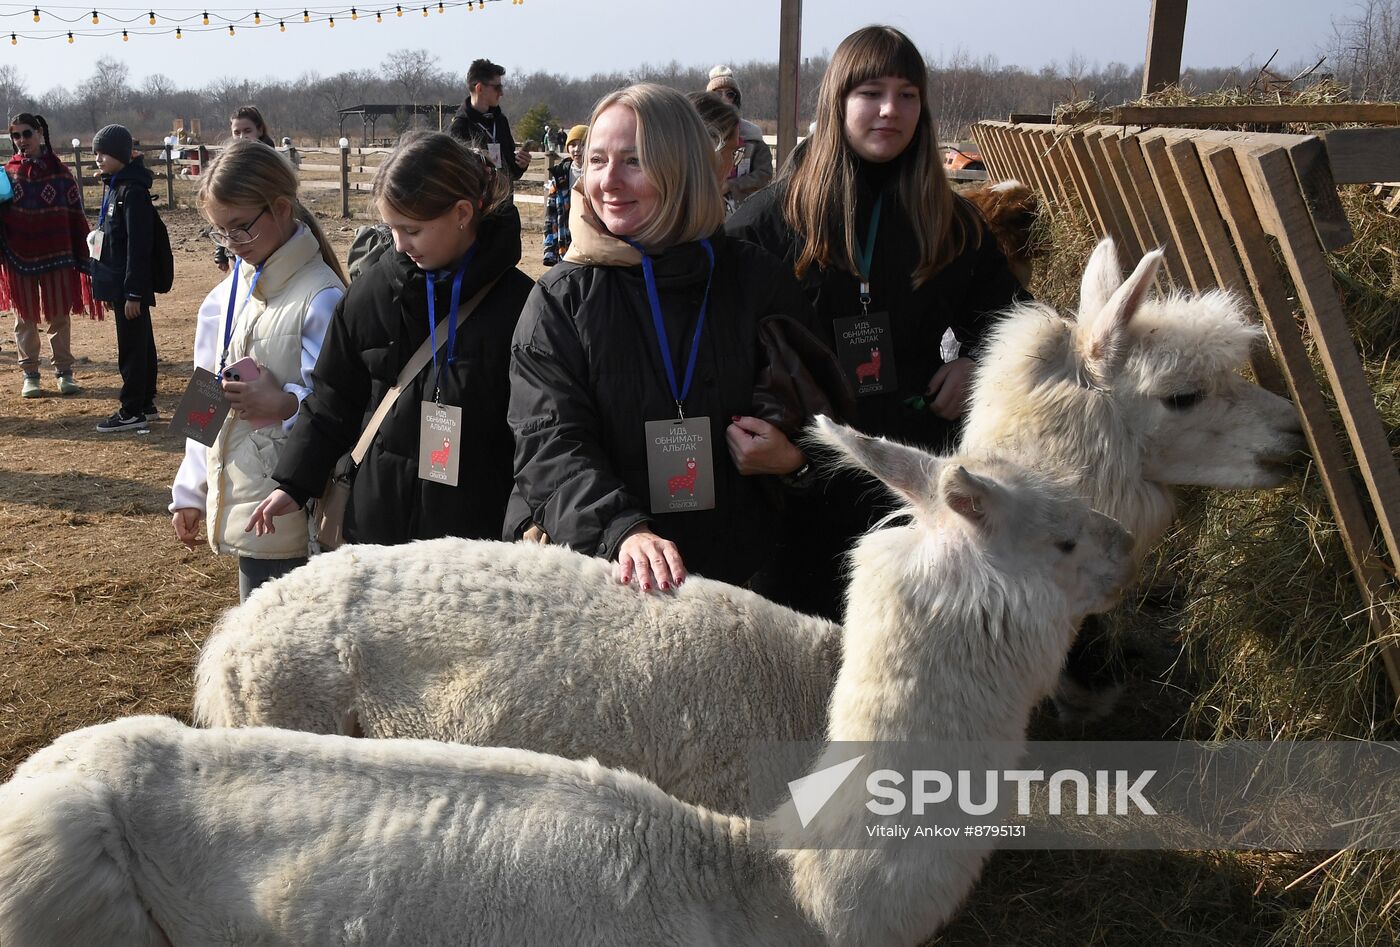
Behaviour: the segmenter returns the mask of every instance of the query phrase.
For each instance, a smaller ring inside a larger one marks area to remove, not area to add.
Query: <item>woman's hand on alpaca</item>
[[[781,429],[759,418],[747,416],[734,416],[726,431],[726,440],[732,460],[742,475],[782,475],[791,473],[802,467],[806,460],[805,456],[787,437]]]
[[[250,381],[223,381],[222,385],[226,397],[232,409],[239,411],[244,417],[257,418],[276,418],[284,420],[296,413],[299,405],[296,396],[283,390],[278,379],[264,366],[259,364],[259,375]]]
[[[133,300],[129,299],[125,301],[124,310],[124,317],[129,320],[139,318],[142,312],[142,304],[140,300]]]
[[[678,586],[683,583],[687,575],[678,547],[672,542],[656,535],[643,522],[625,537],[620,547],[614,572],[616,580],[621,584],[636,583],[643,592],[654,588],[664,590]]]
[[[200,523],[204,516],[204,511],[196,508],[180,508],[173,511],[172,520],[177,539],[189,548],[194,549],[200,541],[201,536]]]
[[[954,420],[963,414],[970,389],[971,376],[974,363],[970,358],[960,357],[941,366],[932,377],[926,389],[925,399],[931,412],[947,420]]]
[[[244,532],[252,531],[258,537],[275,532],[274,518],[289,514],[300,508],[299,503],[283,490],[279,488],[261,502],[254,511],[244,528]]]

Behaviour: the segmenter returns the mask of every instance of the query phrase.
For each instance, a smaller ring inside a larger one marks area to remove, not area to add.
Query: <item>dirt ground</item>
[[[213,556],[206,546],[191,552],[175,540],[166,506],[185,443],[168,432],[168,418],[189,379],[196,311],[220,276],[196,211],[163,210],[176,260],[174,291],[158,298],[153,320],[160,363],[157,403],[164,416],[147,434],[99,434],[93,425],[116,409],[119,383],[112,322],[74,319],[73,346],[81,395],[58,397],[45,354],[44,398],[23,400],[9,320],[0,358],[8,370],[0,372],[0,783],[26,756],[69,730],[131,714],[156,713],[188,718],[193,666],[199,645],[219,612],[238,600],[235,560]],[[528,212],[522,270],[540,276],[541,232]],[[360,221],[320,220],[342,258]]]

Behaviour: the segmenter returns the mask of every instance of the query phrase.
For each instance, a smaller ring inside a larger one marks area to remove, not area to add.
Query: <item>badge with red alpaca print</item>
[[[450,405],[440,405],[431,401],[423,401],[421,405],[418,468],[418,478],[452,487],[458,486],[460,454],[462,408]]]
[[[895,391],[897,383],[894,361],[894,348],[889,313],[877,312],[850,318],[834,320],[833,325],[837,355],[858,397]]]
[[[711,449],[711,430],[708,417],[695,417],[682,420],[653,421],[646,423],[648,478],[652,513],[686,512],[713,509],[715,505],[714,476]]]
[[[219,378],[212,372],[203,368],[195,368],[189,384],[176,409],[169,428],[175,435],[193,439],[206,446],[213,446],[230,409]]]

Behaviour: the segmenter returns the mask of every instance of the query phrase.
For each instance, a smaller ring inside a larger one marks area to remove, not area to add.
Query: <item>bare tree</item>
[[[131,92],[127,83],[130,71],[126,64],[112,57],[104,56],[95,61],[93,74],[88,78],[77,94],[77,100],[90,131],[94,132],[111,120],[115,111],[124,105]]]
[[[20,71],[16,66],[8,65],[0,65],[0,108],[5,118],[24,110],[24,104],[28,96]]]
[[[386,56],[380,67],[382,72],[405,98],[406,104],[417,105],[424,89],[439,78],[438,58],[424,49],[401,49],[392,52]]]
[[[1333,36],[1326,53],[1337,79],[1349,87],[1356,97],[1378,100],[1390,100],[1400,97],[1400,0],[1366,0],[1354,6],[1355,12],[1351,17],[1333,23]]]

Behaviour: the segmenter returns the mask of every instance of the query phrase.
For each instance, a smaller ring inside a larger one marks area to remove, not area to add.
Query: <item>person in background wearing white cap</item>
[[[764,140],[762,131],[757,125],[740,117],[739,125],[743,146],[736,156],[734,175],[728,179],[724,192],[736,206],[767,185],[773,178],[773,158],[771,150]],[[742,113],[741,90],[731,70],[726,65],[717,65],[711,69],[706,91],[718,94]]]
[[[544,244],[543,263],[547,266],[555,266],[571,246],[571,236],[569,228],[569,216],[571,204],[571,191],[582,171],[582,154],[588,126],[579,123],[569,130],[566,141],[567,156],[549,169],[549,181],[545,205]]]

